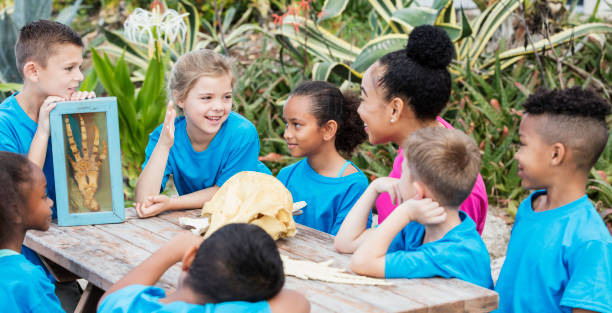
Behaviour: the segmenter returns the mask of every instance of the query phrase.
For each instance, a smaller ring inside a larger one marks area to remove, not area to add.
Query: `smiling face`
[[[546,143],[538,133],[537,128],[541,123],[545,123],[545,116],[534,116],[529,114],[525,114],[521,121],[519,129],[520,147],[514,157],[518,162],[518,174],[522,179],[521,185],[527,189],[541,189],[547,187],[547,179],[550,175],[548,170],[550,162],[548,156],[552,155],[552,145]]]
[[[32,229],[46,231],[50,225],[52,214],[51,208],[54,202],[48,197],[46,192],[47,184],[46,179],[41,169],[31,163],[32,171],[32,177],[31,186],[27,186],[26,210],[24,216],[24,223],[25,229]]]
[[[230,75],[222,75],[220,76],[201,76],[194,84],[187,94],[184,100],[178,100],[177,105],[183,110],[187,125],[189,133],[197,133],[211,138],[214,137],[231,112],[232,104],[232,87]]]
[[[41,91],[45,96],[53,96],[68,97],[77,90],[80,83],[84,78],[82,73],[80,67],[83,62],[82,54],[83,48],[73,44],[62,44],[54,47],[54,53],[48,58],[45,66],[35,63],[36,70],[37,74],[34,79],[38,84]]]
[[[365,130],[368,135],[368,139],[371,144],[379,144],[389,142],[392,134],[390,131],[390,116],[388,103],[384,98],[382,87],[377,84],[378,78],[382,74],[381,67],[378,62],[371,66],[364,74],[361,87],[361,101],[357,112],[364,123]]]
[[[313,154],[323,144],[323,133],[315,116],[311,113],[312,101],[309,96],[291,96],[288,100],[283,109],[283,118],[286,124],[284,138],[287,143],[292,156],[297,157],[307,156]]]

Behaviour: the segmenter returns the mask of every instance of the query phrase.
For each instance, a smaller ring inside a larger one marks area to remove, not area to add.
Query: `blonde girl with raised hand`
[[[230,177],[241,171],[257,171],[267,173],[271,173],[258,159],[260,147],[258,134],[253,124],[245,118],[232,110],[232,90],[234,79],[229,59],[211,50],[203,49],[188,53],[179,58],[170,74],[168,93],[172,100],[168,105],[164,123],[152,132],[146,150],[146,159],[135,190],[136,208],[139,217],[155,216],[165,211],[194,208],[201,208]],[[177,197],[170,197],[160,194],[165,188],[171,174],[178,193]],[[181,112],[181,116],[177,117],[177,109]]]

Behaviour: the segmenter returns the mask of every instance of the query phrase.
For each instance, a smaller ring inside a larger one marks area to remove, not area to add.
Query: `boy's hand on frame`
[[[38,129],[43,131],[47,134],[49,134],[50,127],[49,124],[49,119],[50,113],[56,106],[57,102],[65,101],[65,98],[56,96],[48,96],[44,101],[39,111],[38,119],[37,124],[38,122]]]
[[[407,199],[403,199],[402,193],[400,189],[400,179],[389,177],[381,177],[373,181],[375,191],[379,194],[384,193],[384,192],[388,193],[391,199],[392,204],[397,205],[405,201]]]
[[[417,200],[413,199],[405,201],[395,209],[403,213],[401,216],[403,217],[407,224],[411,221],[415,221],[422,225],[428,225],[439,224],[445,221],[447,216],[445,209],[436,202],[428,198]]]
[[[143,218],[155,216],[172,208],[172,198],[165,195],[157,195],[155,196],[149,196],[144,203],[142,202],[136,202],[135,207],[136,211],[139,218]]]
[[[95,92],[91,91],[76,91],[70,95],[66,100],[71,101],[77,101],[87,99],[95,98],[96,96]]]

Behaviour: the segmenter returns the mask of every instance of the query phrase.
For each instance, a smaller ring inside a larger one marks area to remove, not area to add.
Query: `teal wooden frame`
[[[125,221],[125,214],[121,157],[117,102],[115,97],[105,97],[78,101],[60,102],[50,114],[50,120],[51,138],[56,195],[56,204],[59,226],[89,225],[96,224],[119,223]],[[69,213],[69,198],[67,182],[66,145],[62,116],[66,114],[90,113],[104,112],[106,116],[106,122],[108,157],[110,168],[110,183],[112,202],[112,211],[91,212],[83,213]]]

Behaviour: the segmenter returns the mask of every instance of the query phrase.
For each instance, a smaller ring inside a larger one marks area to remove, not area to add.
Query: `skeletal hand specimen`
[[[94,136],[92,151],[89,151],[89,144],[87,138],[87,130],[85,127],[85,122],[83,116],[79,114],[82,151],[79,151],[75,142],[72,129],[67,116],[65,118],[66,131],[69,145],[73,157],[68,156],[68,159],[74,172],[74,176],[79,190],[84,199],[84,206],[91,211],[100,211],[100,206],[94,198],[98,187],[98,178],[100,167],[108,154],[107,145],[103,142],[103,147],[100,152],[100,134],[98,129],[95,125],[93,126]]]
[[[298,260],[292,259],[285,255],[281,255],[285,275],[307,280],[318,280],[326,282],[349,284],[370,285],[379,285],[383,286],[394,285],[390,281],[346,273],[346,270],[340,268],[330,267],[333,261],[332,259],[322,262],[315,262],[304,260]]]
[[[205,237],[206,238],[223,225],[231,223],[251,223],[261,227],[276,240],[281,237],[285,238],[294,236],[296,232],[296,227],[292,216],[293,204],[291,193],[280,181],[271,175],[255,172],[240,172],[233,176],[223,184],[210,201],[205,204],[201,215],[210,218],[210,225]]]

